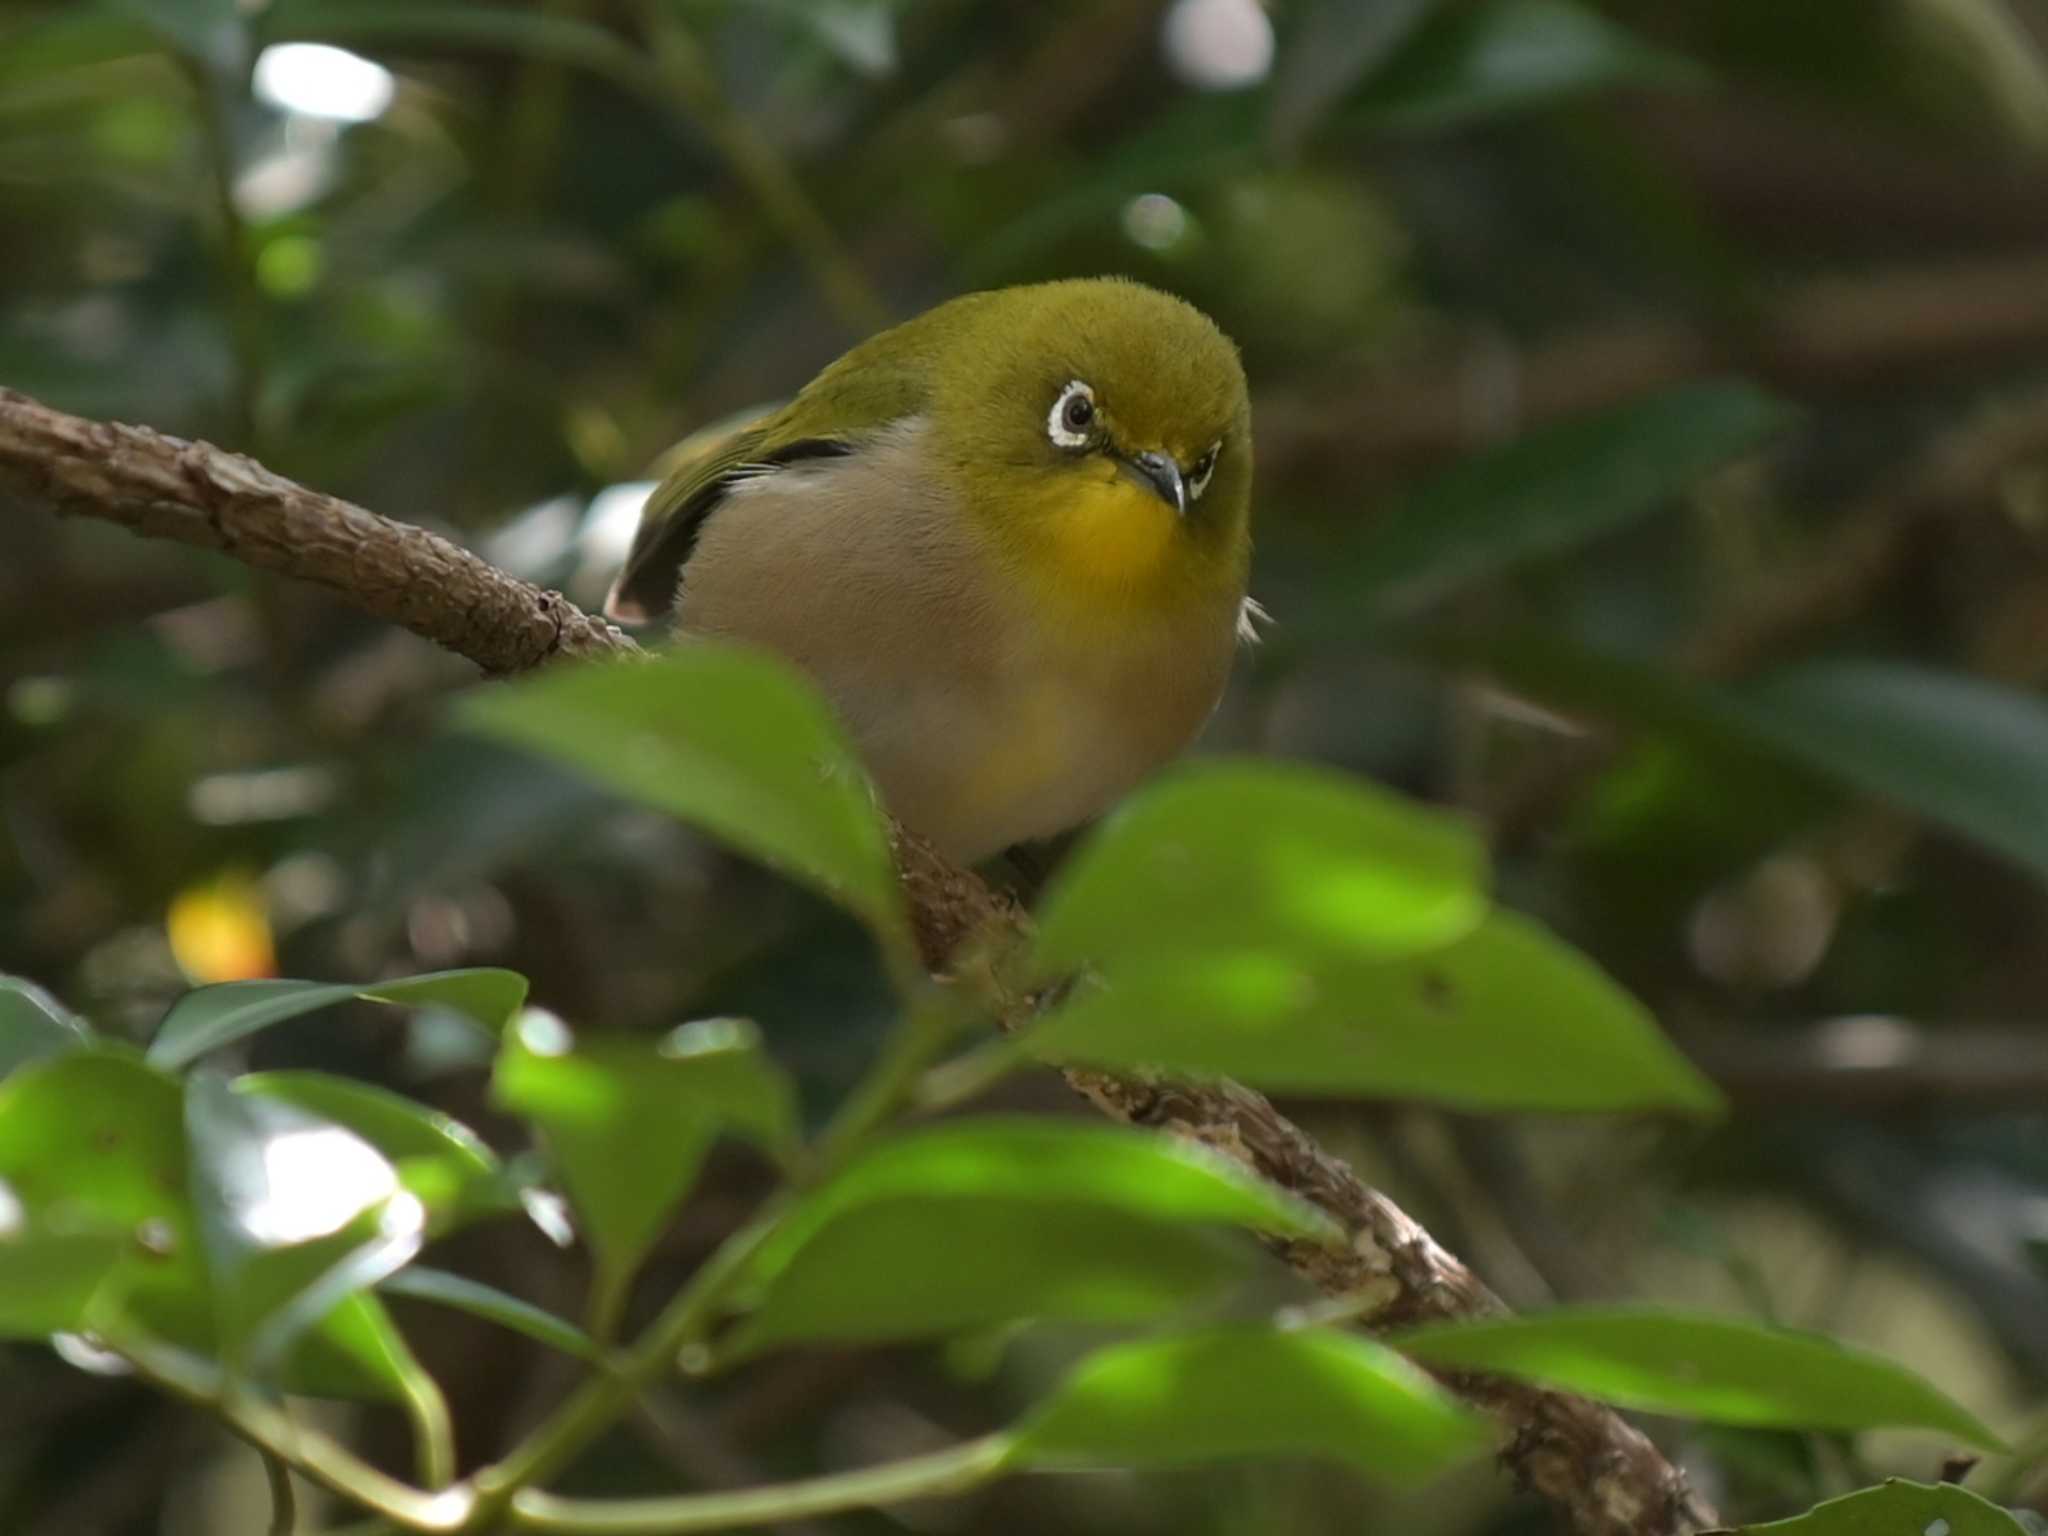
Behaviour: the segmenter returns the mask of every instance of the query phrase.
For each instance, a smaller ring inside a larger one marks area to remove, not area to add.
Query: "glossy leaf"
[[[596,1358],[597,1348],[587,1334],[562,1318],[496,1288],[462,1276],[414,1264],[381,1281],[378,1288],[384,1293],[434,1303],[472,1314],[577,1358]]]
[[[1166,1467],[1233,1458],[1295,1456],[1337,1460],[1388,1482],[1419,1483],[1484,1451],[1492,1439],[1487,1426],[1402,1357],[1361,1337],[1329,1330],[1282,1332],[1252,1328],[1225,1328],[1131,1343],[1103,1351],[1085,1361],[1016,1430],[1012,1464],[1033,1467]]]
[[[1353,586],[1381,605],[1412,605],[1436,599],[1535,557],[1559,554],[1668,505],[1710,471],[1761,446],[1792,419],[1788,406],[1745,384],[1724,382],[1692,385],[1537,431],[1495,450],[1474,456],[1438,476],[1388,513],[1376,526]]]
[[[436,1389],[377,1295],[359,1290],[347,1296],[302,1337],[276,1375],[278,1389],[292,1394],[382,1401],[404,1405],[434,1396]]]
[[[1350,122],[1406,130],[1443,129],[1616,87],[1689,88],[1703,83],[1703,72],[1682,57],[1641,40],[1588,7],[1566,0],[1485,0],[1481,4],[1443,7],[1368,83],[1345,114]]]
[[[788,1215],[757,1255],[752,1272],[761,1281],[780,1273],[826,1226],[885,1201],[925,1199],[936,1204],[999,1200],[1067,1207],[1088,1204],[1121,1211],[1135,1219],[1242,1226],[1284,1237],[1336,1242],[1342,1235],[1330,1217],[1213,1152],[1193,1144],[1117,1127],[989,1115],[903,1133],[868,1150]]]
[[[77,1050],[29,1064],[0,1084],[0,1176],[30,1223],[54,1227],[97,1228],[140,1235],[148,1259],[138,1258],[137,1270],[185,1272],[198,1264],[194,1245],[188,1241],[190,1216],[184,1200],[185,1156],[179,1086],[123,1049]]]
[[[474,1215],[519,1208],[498,1157],[474,1132],[453,1118],[389,1090],[316,1071],[281,1071],[241,1075],[232,1081],[233,1090],[293,1106],[358,1135],[393,1164],[402,1184],[430,1209],[437,1231]]]
[[[822,696],[787,665],[762,653],[698,641],[657,658],[554,668],[467,696],[458,717],[473,729],[568,765],[614,791],[677,817],[823,893],[863,918],[898,962],[909,954],[906,918],[881,818],[864,772]]]
[[[763,1288],[756,1309],[738,1325],[724,1347],[737,1358],[797,1340],[880,1341],[942,1336],[1025,1318],[1055,1317],[1099,1323],[1130,1323],[1152,1319],[1215,1297],[1245,1273],[1249,1252],[1213,1233],[1149,1220],[1110,1206],[998,1197],[951,1199],[912,1195],[863,1203],[817,1230]]]
[[[1585,1309],[1541,1315],[1432,1325],[1396,1336],[1393,1342],[1412,1357],[1437,1367],[1493,1373],[1528,1380],[1641,1410],[1743,1425],[1850,1431],[1882,1427],[1918,1427],[1940,1430],[1982,1447],[1999,1449],[2002,1442],[1979,1420],[1910,1371],[1880,1357],[1816,1335],[1723,1318],[1660,1311]]]
[[[201,1353],[213,1353],[219,1342],[212,1282],[188,1189],[189,1167],[180,1085],[124,1049],[102,1045],[27,1065],[0,1085],[0,1175],[32,1227],[122,1234],[122,1254],[92,1300],[96,1325],[114,1335],[132,1317],[159,1338]],[[280,1374],[281,1387],[299,1393],[404,1401],[412,1391],[418,1365],[373,1297],[346,1300],[306,1335]]]
[[[1895,801],[1935,822],[1951,828],[2043,876],[2048,876],[2048,701],[1982,680],[1901,664],[1865,661],[1825,661],[1781,669],[1727,694],[1733,720],[1769,746],[1842,782]]]
[[[0,974],[0,1078],[25,1063],[78,1048],[93,1039],[88,1027],[41,988],[23,978]]]
[[[1307,958],[1276,949],[1224,948],[1124,971],[1099,985],[1085,985],[1025,1037],[1025,1048],[1045,1061],[1120,1069],[1148,1067],[1199,1075],[1226,1075],[1275,1092],[1419,1099],[1467,1108],[1581,1111],[1655,1108],[1708,1113],[1720,1106],[1718,1094],[1667,1041],[1651,1016],[1592,963],[1524,917],[1497,911],[1465,937],[1425,954],[1378,963]]]
[[[204,1350],[212,1349],[215,1319],[206,1263],[187,1190],[183,1099],[175,1080],[151,1069],[126,1050],[79,1050],[25,1067],[0,1085],[0,1179],[13,1191],[29,1223],[124,1233],[125,1250],[91,1302],[96,1316],[115,1336],[125,1319],[139,1319],[152,1333]]]
[[[87,1305],[124,1253],[124,1236],[106,1232],[51,1232],[32,1229],[18,1218],[8,1219],[12,1194],[0,1183],[0,1338],[43,1338],[55,1333],[77,1331],[87,1327]]]
[[[2028,1530],[2013,1513],[1953,1483],[1930,1485],[1892,1478],[1880,1485],[1823,1502],[1801,1515],[1785,1520],[1739,1527],[1739,1536],[1873,1536],[1894,1532],[1909,1536],[2027,1536]]]
[[[1204,1149],[1120,1128],[994,1117],[934,1126],[877,1145],[792,1211],[757,1256],[748,1283],[756,1308],[734,1337],[741,1354],[797,1338],[876,1339],[934,1336],[1045,1315],[1112,1323],[1150,1318],[1211,1294],[1241,1271],[1242,1249],[1185,1229],[1191,1224],[1242,1226],[1296,1238],[1334,1242],[1340,1235],[1331,1219]]]
[[[1111,974],[1137,958],[1203,954],[1220,945],[1274,944],[1316,953],[1379,957],[1438,947],[1474,927],[1486,909],[1486,856],[1480,840],[1466,824],[1358,780],[1308,765],[1220,762],[1190,766],[1142,793],[1112,816],[1062,873],[1042,905],[1033,965],[1041,977],[1056,977],[1087,963]]]
[[[689,1190],[713,1141],[724,1130],[746,1136],[780,1157],[791,1153],[796,1143],[796,1109],[793,1089],[759,1049],[758,1032],[742,1020],[716,1019],[686,1024],[658,1040],[601,1036],[575,1037],[558,1019],[531,1012],[508,1034],[493,1075],[493,1101],[539,1126],[593,1249],[599,1269],[600,1312],[607,1316],[621,1301],[630,1276]]]
[[[409,1261],[424,1241],[425,1212],[418,1200],[402,1189],[392,1166],[363,1138],[283,1102],[235,1092],[222,1077],[205,1072],[192,1077],[185,1097],[194,1202],[211,1267],[219,1329],[230,1361],[268,1375],[300,1335],[352,1293],[363,1290]]]
[[[184,995],[166,1014],[147,1052],[150,1063],[167,1068],[183,1067],[201,1055],[277,1023],[344,1002],[362,1000],[412,1007],[436,1007],[467,1017],[495,1036],[509,1021],[525,1000],[527,983],[519,973],[495,968],[473,968],[420,975],[370,986],[285,980],[235,982],[200,988]]]

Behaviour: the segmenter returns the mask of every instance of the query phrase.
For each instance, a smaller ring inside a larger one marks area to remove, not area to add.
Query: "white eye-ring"
[[[1060,448],[1075,449],[1087,447],[1093,438],[1096,410],[1093,391],[1086,383],[1076,380],[1067,384],[1053,404],[1047,419],[1047,434],[1052,443]]]
[[[1211,445],[1191,467],[1187,479],[1188,492],[1191,500],[1199,500],[1210,483],[1220,453],[1221,443]]]

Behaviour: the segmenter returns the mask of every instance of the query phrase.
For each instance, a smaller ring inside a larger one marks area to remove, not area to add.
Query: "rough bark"
[[[82,420],[0,389],[0,504],[18,519],[45,512],[110,520],[145,534],[215,549],[281,574],[313,582],[500,675],[562,657],[632,653],[634,641],[555,594],[518,580],[434,534],[298,486],[241,456],[140,428]],[[1370,1329],[1497,1312],[1503,1305],[1466,1266],[1388,1199],[1327,1153],[1259,1094],[1231,1083],[1208,1086],[1142,1081],[1073,1070],[1067,1080],[1110,1118],[1197,1140],[1330,1213],[1350,1236],[1344,1248],[1276,1243],[1281,1258]],[[1580,1536],[1681,1536],[1713,1526],[1714,1515],[1650,1441],[1613,1411],[1578,1397],[1495,1380],[1459,1377],[1452,1385],[1502,1424],[1502,1460],[1521,1485],[1545,1498]],[[926,962],[942,966],[970,938],[999,937],[1026,921],[1012,904],[899,827],[894,845]]]

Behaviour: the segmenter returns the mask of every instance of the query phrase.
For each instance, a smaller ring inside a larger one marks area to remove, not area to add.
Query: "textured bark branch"
[[[89,421],[50,409],[16,392],[0,388],[0,489],[21,507],[114,521],[139,533],[221,551],[254,566],[324,586],[373,614],[459,653],[495,675],[520,672],[561,656],[606,654],[637,649],[630,638],[553,593],[517,579],[434,533],[394,521],[281,478],[244,456],[137,427]]]
[[[433,534],[300,487],[240,456],[139,428],[81,420],[0,389],[0,506],[19,516],[42,511],[114,521],[142,533],[215,549],[281,574],[314,582],[497,673],[517,672],[562,656],[632,653],[636,643],[554,594],[517,580]],[[1072,1070],[1068,1082],[1109,1117],[1198,1140],[1330,1213],[1351,1237],[1344,1249],[1277,1243],[1279,1255],[1326,1295],[1350,1303],[1363,1327],[1378,1329],[1504,1310],[1484,1284],[1407,1215],[1275,1110],[1263,1096],[1231,1083],[1204,1086],[1143,1082]],[[1577,1397],[1489,1379],[1459,1378],[1455,1387],[1501,1421],[1504,1461],[1520,1483],[1550,1501],[1580,1536],[1682,1536],[1714,1525],[1714,1516],[1648,1439],[1612,1411]],[[920,839],[898,828],[896,851],[926,961],[937,968],[967,939],[1021,928],[1023,914],[971,873],[948,864]]]

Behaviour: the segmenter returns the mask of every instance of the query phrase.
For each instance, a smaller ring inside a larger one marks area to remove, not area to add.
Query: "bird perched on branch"
[[[847,725],[889,809],[951,856],[968,863],[1090,819],[1193,738],[1213,709],[1255,607],[1247,601],[1251,449],[1247,384],[1234,346],[1208,318],[1182,301],[1128,280],[1093,278],[961,296],[857,345],[775,412],[691,446],[652,497],[606,611],[628,622],[676,611],[681,634],[735,639],[775,650],[817,679]]]

